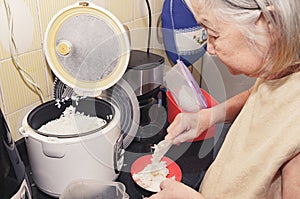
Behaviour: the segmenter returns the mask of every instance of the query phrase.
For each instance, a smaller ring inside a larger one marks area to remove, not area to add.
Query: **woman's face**
[[[216,55],[228,68],[231,73],[235,75],[242,74],[249,76],[256,76],[256,73],[261,66],[263,61],[262,56],[259,56],[257,52],[250,46],[248,40],[242,33],[236,25],[232,23],[222,23],[218,20],[209,12],[204,9],[200,9],[196,7],[195,0],[192,4],[194,8],[195,13],[195,17],[199,24],[205,28],[207,32],[208,38],[207,48],[207,52],[212,55]],[[257,25],[263,25],[258,20]]]

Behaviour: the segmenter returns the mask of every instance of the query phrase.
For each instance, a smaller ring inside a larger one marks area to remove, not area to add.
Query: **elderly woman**
[[[251,90],[242,93],[213,108],[204,109],[197,113],[190,114],[186,113],[179,114],[168,129],[167,139],[173,139],[173,143],[177,144],[197,136],[213,124],[226,121],[233,123],[221,148],[215,160],[206,173],[198,192],[181,183],[170,180],[166,180],[161,183],[161,191],[150,198],[220,198],[224,199],[289,198],[300,198],[300,192],[300,57],[300,0],[190,0],[190,4],[196,19],[206,29],[208,36],[207,52],[216,56],[226,65],[232,74],[244,74],[251,77],[257,77],[257,81]]]

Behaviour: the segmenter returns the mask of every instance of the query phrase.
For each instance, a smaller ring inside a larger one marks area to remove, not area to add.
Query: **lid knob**
[[[65,40],[63,40],[59,42],[57,46],[57,50],[60,55],[64,56],[68,55],[71,51],[72,47],[72,45],[69,41]]]

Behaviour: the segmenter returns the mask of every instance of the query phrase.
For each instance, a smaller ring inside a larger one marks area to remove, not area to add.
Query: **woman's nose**
[[[210,40],[208,40],[207,43],[207,52],[211,55],[215,55],[215,50],[214,46]]]

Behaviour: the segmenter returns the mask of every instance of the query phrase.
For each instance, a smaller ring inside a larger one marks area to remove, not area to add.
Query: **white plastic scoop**
[[[152,156],[152,163],[159,162],[162,158],[165,155],[172,145],[172,139],[167,139],[160,141],[154,148],[154,152]]]

